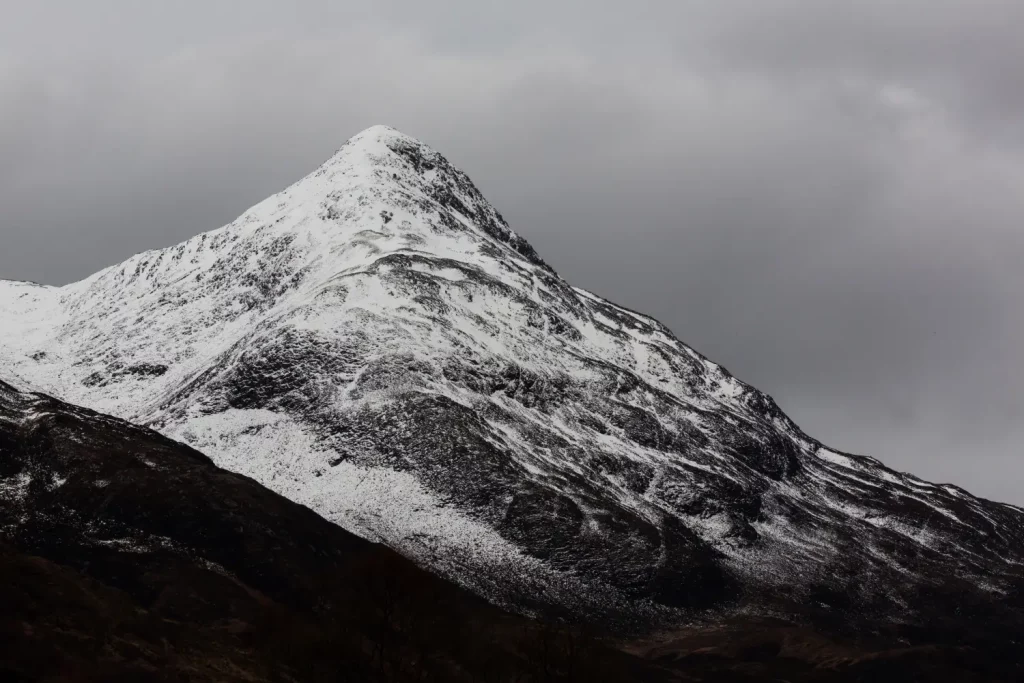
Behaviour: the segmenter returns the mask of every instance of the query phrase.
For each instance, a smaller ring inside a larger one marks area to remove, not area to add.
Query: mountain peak
[[[378,124],[369,127],[350,137],[335,154],[334,158],[346,158],[355,155],[361,155],[380,156],[386,154],[392,145],[414,145],[420,147],[427,147],[422,142],[390,126]]]
[[[404,180],[408,181],[415,180],[402,171],[402,167],[410,164],[402,162],[402,150],[417,150],[417,156],[428,158],[441,157],[437,152],[422,142],[390,126],[378,124],[369,127],[352,136],[341,146],[324,166],[349,170],[379,170],[388,169],[388,173],[375,173],[376,179]]]
[[[385,141],[395,139],[401,139],[418,142],[415,139],[391,126],[383,124],[377,124],[370,126],[349,138],[349,142],[370,140],[379,141]]]
[[[391,216],[408,211],[422,215],[422,210],[433,215],[450,230],[473,230],[539,267],[550,270],[528,243],[511,229],[503,217],[487,200],[468,176],[437,151],[419,140],[386,125],[374,125],[354,135],[324,164],[306,179],[327,179],[313,181],[332,198],[364,192],[368,187],[370,193],[382,203],[382,215]]]

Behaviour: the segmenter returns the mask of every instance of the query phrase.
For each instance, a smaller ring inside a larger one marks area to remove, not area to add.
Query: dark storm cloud
[[[928,478],[955,481],[983,495],[1021,502],[1024,465],[1021,461],[1024,316],[1020,302],[1024,253],[1024,158],[1018,27],[1024,24],[1019,2],[908,0],[831,4],[806,1],[642,2],[626,15],[620,3],[491,4],[461,0],[424,4],[234,3],[221,1],[154,8],[127,2],[26,6],[0,29],[0,276],[64,283],[144,249],[168,245],[219,225],[312,169],[348,136],[373,123],[389,123],[432,144],[458,163],[549,262],[574,283],[659,317],[692,345],[773,396],[809,433],[836,447],[871,454]]]

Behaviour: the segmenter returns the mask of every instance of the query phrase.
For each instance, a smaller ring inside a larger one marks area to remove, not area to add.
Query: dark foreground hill
[[[596,666],[624,681],[645,664],[638,658],[590,641],[588,656],[567,656],[557,648],[585,646],[579,637],[505,614],[461,589],[422,570],[384,546],[362,540],[245,477],[219,469],[201,453],[142,428],[0,383],[0,643],[0,680],[137,681],[427,681],[528,680],[531,667]]]
[[[1009,681],[1021,676],[1019,634],[974,622],[967,602],[959,619],[962,640],[953,643],[947,630],[879,634],[871,639],[843,637],[841,625],[812,630],[791,620],[736,619],[643,637],[610,639],[593,629],[534,620],[501,611],[464,590],[421,569],[384,546],[362,540],[245,477],[219,469],[204,454],[145,429],[0,382],[0,681],[828,681]]]

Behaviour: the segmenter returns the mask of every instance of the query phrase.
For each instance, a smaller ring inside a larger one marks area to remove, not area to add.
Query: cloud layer
[[[872,0],[840,6],[812,1],[639,2],[627,16],[619,3],[487,3],[453,0],[427,5],[397,1],[335,8],[336,3],[182,2],[155,8],[111,1],[23,3],[0,31],[0,277],[64,284],[144,249],[165,246],[225,223],[250,205],[307,173],[355,131],[386,122],[435,146],[468,172],[517,229],[570,281],[665,320],[681,338],[772,395],[809,433],[837,448],[868,453],[927,478],[953,481],[988,497],[1024,503],[1024,368],[1017,351],[1024,346],[1024,127],[1024,52],[1013,29],[1024,24],[1024,5],[1002,0]]]

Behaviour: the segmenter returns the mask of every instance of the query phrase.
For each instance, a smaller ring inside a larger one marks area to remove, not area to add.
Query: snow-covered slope
[[[799,601],[852,603],[871,613],[912,614],[919,591],[953,581],[972,581],[986,600],[1016,594],[1024,566],[1024,511],[887,469],[874,459],[837,453],[803,434],[770,399],[690,349],[660,323],[563,282],[483,198],[467,177],[432,149],[392,129],[377,126],[358,134],[312,174],[248,211],[232,223],[171,248],[147,252],[64,288],[0,281],[0,374],[73,402],[155,428],[368,538],[379,539],[495,599],[531,605],[655,612],[739,603],[762,607]]]

